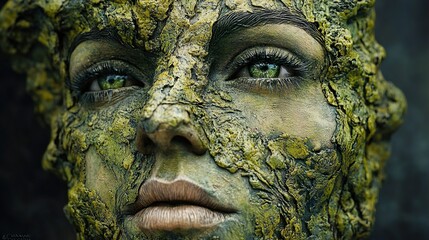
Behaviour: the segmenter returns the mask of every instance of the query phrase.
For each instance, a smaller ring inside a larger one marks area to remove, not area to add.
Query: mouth
[[[159,180],[149,180],[140,187],[137,201],[133,204],[129,206],[128,212],[132,214],[132,219],[140,230],[145,231],[158,231],[160,230],[167,231],[199,229],[211,228],[223,222],[232,214],[238,211],[226,204],[221,203],[215,198],[211,196],[204,190],[198,186],[186,180],[177,180],[173,182],[163,182]]]

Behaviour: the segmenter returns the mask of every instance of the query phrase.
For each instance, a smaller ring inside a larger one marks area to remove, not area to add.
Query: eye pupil
[[[127,80],[127,76],[123,75],[109,75],[98,79],[98,83],[100,87],[101,90],[115,89],[119,88],[124,87]]]
[[[249,73],[251,77],[256,78],[277,78],[279,75],[280,71],[280,67],[278,64],[268,63],[256,63],[249,66]]]

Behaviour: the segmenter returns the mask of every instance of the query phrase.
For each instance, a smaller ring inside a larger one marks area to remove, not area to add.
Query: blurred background
[[[386,177],[377,206],[376,223],[370,240],[421,239],[429,239],[429,120],[429,57],[429,0],[402,1],[398,0],[378,0],[376,6],[377,13],[376,34],[378,41],[386,48],[388,55],[381,68],[386,79],[393,82],[403,90],[408,100],[408,111],[405,119],[405,123],[392,139],[392,156],[388,163]],[[49,140],[49,128],[41,124],[33,114],[33,104],[30,97],[26,94],[24,76],[14,73],[10,68],[7,58],[0,52],[0,191],[0,237],[10,234],[28,235],[32,239],[74,239],[73,229],[65,219],[62,209],[66,202],[66,185],[52,174],[41,170],[41,158]],[[5,2],[0,1],[0,8]]]
[[[408,109],[404,124],[392,138],[392,155],[387,165],[387,173],[377,207],[376,222],[371,239],[429,239],[429,91],[429,0],[413,0],[409,1],[397,0],[377,0],[376,7],[377,14],[376,29],[376,36],[378,40],[385,48],[387,52],[387,57],[383,63],[381,69],[386,79],[393,82],[405,93],[408,103]]]

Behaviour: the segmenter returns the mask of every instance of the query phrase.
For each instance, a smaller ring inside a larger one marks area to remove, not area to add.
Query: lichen
[[[154,159],[141,154],[135,149],[138,124],[141,120],[150,118],[161,106],[174,104],[190,113],[191,121],[200,125],[208,139],[210,154],[218,166],[234,173],[238,172],[247,178],[255,193],[252,201],[256,204],[262,203],[255,211],[255,234],[262,239],[354,239],[367,237],[374,222],[375,205],[383,176],[383,168],[389,153],[389,136],[401,123],[405,108],[405,99],[401,92],[383,78],[379,66],[385,55],[383,48],[374,40],[374,0],[346,1],[304,1],[300,0],[266,1],[188,1],[102,1],[96,0],[88,2],[63,0],[49,1],[35,0],[31,1],[9,0],[0,12],[0,43],[4,50],[12,55],[14,69],[27,73],[27,88],[36,103],[36,109],[51,126],[51,140],[43,160],[44,168],[57,173],[69,183],[69,202],[66,208],[66,215],[76,228],[79,239],[115,239],[121,237],[121,222],[115,215],[119,209],[109,209],[94,190],[85,187],[85,154],[92,146],[106,166],[114,172],[121,184],[115,195],[118,206],[134,201],[140,184],[148,175]],[[262,7],[270,9],[288,8],[294,14],[302,15],[310,22],[315,24],[321,34],[330,63],[320,80],[327,102],[336,108],[337,126],[333,139],[334,149],[315,147],[308,139],[284,135],[264,136],[257,131],[246,126],[246,120],[234,106],[234,99],[209,81],[206,58],[214,22],[227,11],[256,11]],[[79,103],[66,85],[68,74],[69,48],[77,35],[96,29],[113,28],[125,44],[160,55],[151,89],[147,92],[139,92],[124,100],[123,104],[114,104],[95,111]]]

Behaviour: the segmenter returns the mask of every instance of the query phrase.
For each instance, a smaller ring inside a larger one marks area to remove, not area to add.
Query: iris
[[[99,85],[101,90],[115,89],[119,88],[124,87],[127,80],[127,76],[121,75],[109,75],[98,79],[97,81]]]
[[[279,75],[280,71],[280,67],[278,64],[268,63],[256,63],[249,66],[249,73],[251,77],[256,78],[277,78]]]

